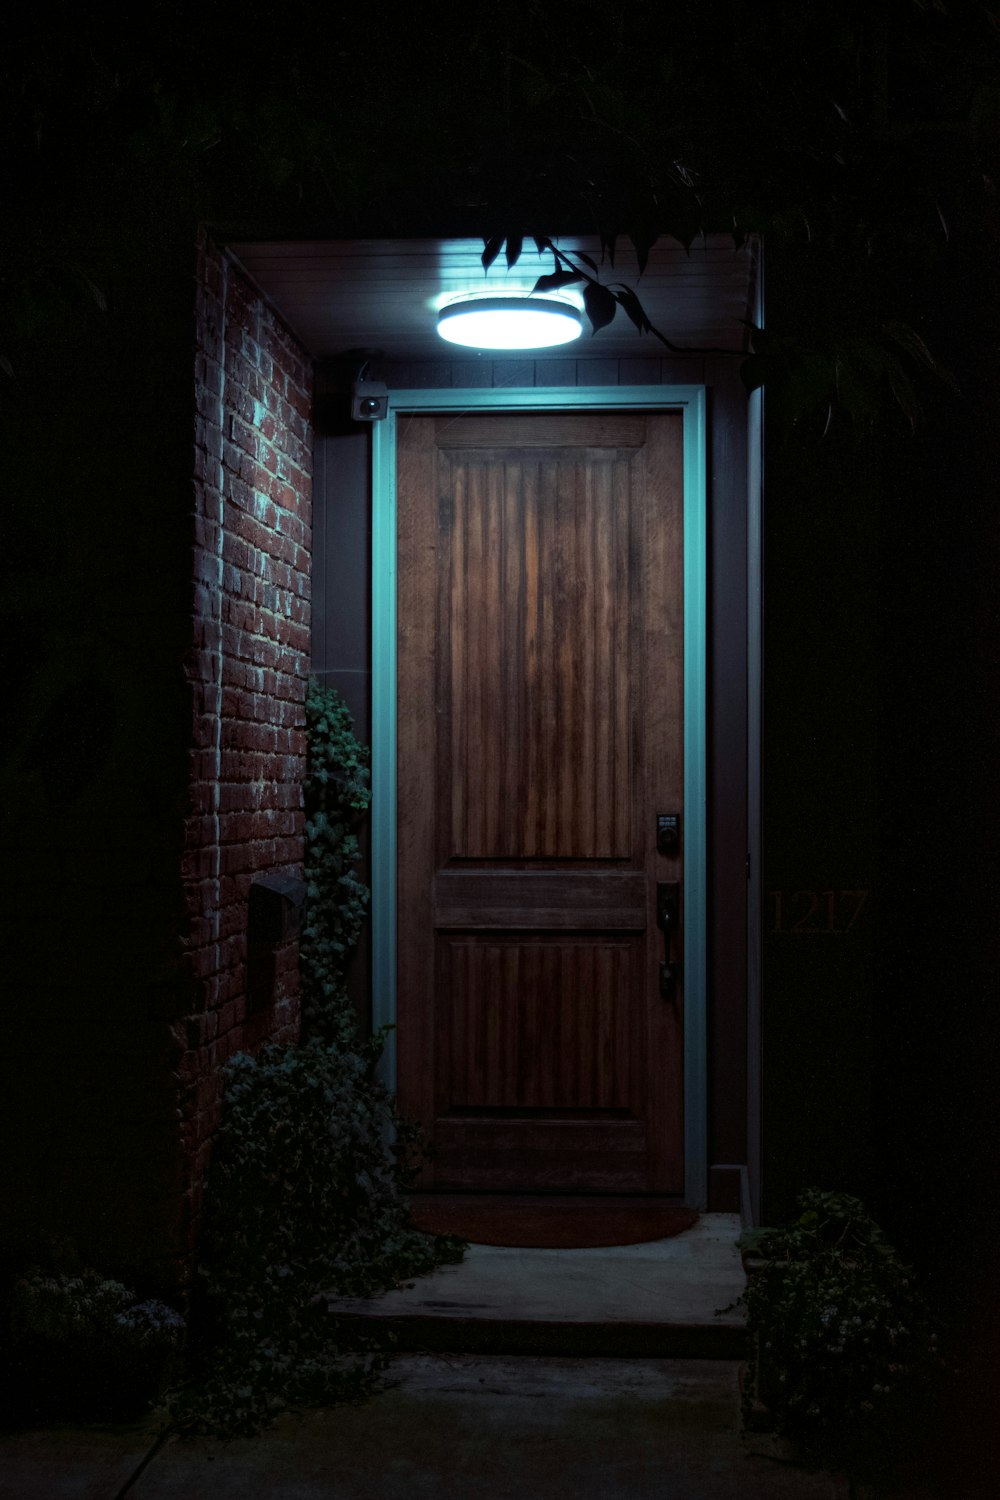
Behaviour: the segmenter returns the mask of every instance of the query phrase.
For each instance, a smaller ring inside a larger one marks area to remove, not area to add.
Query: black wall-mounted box
[[[301,928],[304,913],[307,889],[305,882],[294,876],[282,874],[258,877],[251,883],[248,910],[248,939],[252,945],[273,947],[297,936]]]

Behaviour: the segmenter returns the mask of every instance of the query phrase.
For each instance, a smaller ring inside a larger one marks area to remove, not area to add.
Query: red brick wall
[[[182,1051],[178,1069],[183,1144],[188,1176],[185,1215],[189,1225],[197,1218],[212,1134],[219,1122],[222,1090],[221,1065],[235,1052],[267,1040],[292,1040],[299,1029],[297,941],[266,955],[268,972],[255,976],[253,1007],[248,1006],[247,900],[254,877],[281,872],[301,876],[303,856],[304,699],[309,666],[311,507],[312,374],[308,356],[228,255],[203,238],[198,247],[196,300],[193,594],[193,636],[186,664],[192,707],[189,798],[182,869],[188,916],[183,948],[190,979],[190,1013],[173,1026]]]

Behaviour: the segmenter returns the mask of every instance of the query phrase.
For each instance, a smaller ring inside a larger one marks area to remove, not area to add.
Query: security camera
[[[386,383],[358,377],[352,382],[351,393],[352,397],[351,414],[353,420],[371,422],[383,419],[387,416],[388,393]]]

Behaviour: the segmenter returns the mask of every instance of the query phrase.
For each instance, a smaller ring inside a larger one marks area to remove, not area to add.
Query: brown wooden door
[[[403,1112],[421,1121],[436,1151],[420,1185],[439,1189],[682,1193],[683,1189],[682,1088],[683,974],[666,999],[659,991],[664,938],[655,921],[656,882],[681,880],[680,856],[656,852],[656,814],[682,812],[682,447],[680,414],[578,413],[401,416],[398,449],[398,1095]]]

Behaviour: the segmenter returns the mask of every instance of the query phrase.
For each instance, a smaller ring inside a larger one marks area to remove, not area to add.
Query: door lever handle
[[[664,958],[659,967],[659,984],[661,996],[666,999],[670,997],[673,991],[678,966],[673,957],[674,937],[678,924],[679,902],[679,882],[658,882],[656,888],[656,921],[664,935]]]

